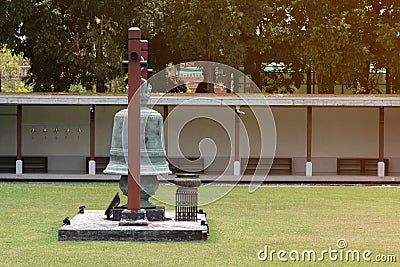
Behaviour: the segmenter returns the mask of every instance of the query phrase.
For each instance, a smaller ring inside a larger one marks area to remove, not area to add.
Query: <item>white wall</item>
[[[306,151],[306,147],[307,135],[306,130],[307,128],[306,123],[306,119],[307,115],[306,108],[302,107],[271,107],[275,119],[275,123],[277,132],[277,140],[276,157],[305,157]]]
[[[22,136],[22,156],[44,156],[48,157],[48,168],[49,172],[63,171],[84,173],[85,169],[85,157],[89,155],[89,138],[90,134],[89,117],[89,106],[23,106],[22,121],[23,119]],[[79,127],[82,131],[79,135],[78,131]],[[47,135],[42,131],[47,129]],[[36,131],[32,135],[32,128]],[[57,127],[59,132],[54,132]],[[69,128],[69,133],[66,132]]]
[[[89,154],[89,106],[25,106],[23,107],[22,150],[22,155],[27,156],[85,156]],[[59,130],[57,135],[54,131],[56,126]],[[83,131],[78,135],[78,127]],[[47,135],[42,131],[47,128]],[[32,135],[32,127],[36,132]],[[37,126],[31,126],[31,124],[40,124]],[[67,129],[71,132],[67,134]]]
[[[355,108],[333,107],[313,107],[312,154],[314,173],[336,173],[337,165],[336,167],[337,158],[378,158],[379,128],[379,108]],[[276,121],[278,142],[277,145],[276,157],[292,157],[293,161],[293,171],[296,173],[304,173],[305,160],[306,154],[306,107],[274,107],[272,108]],[[400,172],[400,156],[398,151],[400,151],[400,124],[397,122],[400,118],[400,109],[396,108],[385,108],[385,158],[389,158],[389,172]]]
[[[55,172],[59,171],[66,172],[84,173],[86,170],[86,157],[90,157],[90,113],[89,106],[63,106],[23,106],[22,119],[22,156],[43,156],[48,157],[48,168],[49,172]],[[121,106],[96,106],[95,128],[95,154],[97,157],[108,156],[111,143],[111,137],[114,114],[125,107]],[[0,156],[16,156],[16,116],[0,116]],[[0,113],[12,113],[16,114],[16,106],[0,106]],[[78,135],[78,127],[83,131]],[[57,127],[59,131],[56,135],[55,128]],[[45,136],[43,129],[48,130]],[[65,130],[70,129],[69,135]],[[33,127],[36,131],[32,134]]]
[[[400,108],[385,108],[385,143],[384,150],[385,158],[389,158],[389,172],[398,175],[400,172]]]
[[[313,157],[378,157],[378,142],[379,112],[378,108],[313,108],[313,134],[312,153]]]
[[[312,155],[313,169],[314,173],[336,173],[337,168],[336,163],[338,158],[350,157],[351,158],[378,158],[378,116],[379,112],[378,108],[355,108],[333,107],[313,107],[312,134]],[[306,151],[307,111],[307,107],[273,107],[272,110],[274,114],[276,123],[278,140],[277,145],[276,157],[290,157],[293,161],[293,172],[301,174],[305,172]],[[390,109],[387,109],[386,117],[394,115],[388,115],[394,112]],[[386,126],[391,128],[392,122],[387,121]],[[391,133],[386,132],[386,136]],[[400,128],[394,124],[394,127]]]
[[[17,144],[17,115],[16,117],[17,111],[16,106],[8,106],[0,105],[0,156],[16,156]],[[5,114],[14,114],[14,116],[5,116]]]
[[[347,108],[325,107],[323,108],[313,108],[313,126],[312,147],[313,167],[315,173],[336,173],[337,169],[337,158],[378,158],[378,146],[379,108]]]
[[[23,156],[47,156],[49,161],[49,171],[61,171],[84,172],[86,168],[85,158],[89,156],[89,106],[23,106]],[[205,173],[216,173],[224,171],[233,172],[234,148],[234,133],[235,113],[232,107],[220,106],[207,107],[183,106],[170,108],[168,120],[168,157],[180,157],[180,150],[186,157],[203,157],[207,168]],[[338,157],[378,158],[378,108],[313,107],[312,156],[314,173],[336,173],[336,161]],[[240,107],[246,114],[240,116],[242,123],[240,129],[240,157],[270,157],[275,147],[275,129],[276,131],[276,157],[285,157],[292,158],[294,173],[304,174],[305,170],[306,148],[306,107],[271,107],[273,118],[265,107]],[[400,173],[400,108],[385,108],[385,158],[389,158],[389,172]],[[123,106],[96,106],[96,156],[108,156],[111,143],[112,124],[115,113],[124,108]],[[16,116],[0,116],[0,156],[16,156]],[[16,114],[16,106],[1,105],[0,114]],[[34,126],[36,131],[32,137],[32,123],[49,125],[43,126]],[[83,131],[78,140],[78,124],[84,124],[80,127]],[[56,139],[54,129],[56,125],[60,129]],[[48,131],[46,140],[42,131],[45,126]],[[71,131],[67,138],[65,130],[69,127]],[[162,114],[162,107],[156,107]]]
[[[243,107],[240,109],[246,113],[246,114],[240,116],[241,119],[246,128],[245,131],[242,127],[240,134],[240,153],[241,157],[250,157],[273,158],[276,148],[277,141],[276,132],[276,123],[273,112],[267,107]],[[247,143],[251,143],[249,147]]]
[[[237,114],[233,108],[228,106],[200,107],[181,106],[170,109],[167,121],[168,125],[168,140],[167,147],[168,157],[181,157],[180,152],[187,157],[200,157],[204,158],[205,168],[205,173],[211,174],[225,172],[231,174],[233,173],[233,165],[235,153],[235,117]],[[242,107],[241,110],[246,113],[240,116],[239,138],[240,142],[239,152],[240,158],[259,157],[272,158],[274,153],[276,140],[275,133],[274,121],[272,113],[266,107]]]
[[[306,117],[307,119],[307,109],[304,107],[271,107],[274,116],[277,134],[277,143],[275,157],[280,158],[292,158],[292,172],[296,174],[301,174],[305,173],[306,151],[307,131]]]
[[[95,155],[99,157],[108,157],[111,145],[112,134],[114,115],[119,111],[127,107],[123,106],[95,106],[95,123],[96,127],[95,132]]]
[[[327,173],[335,174],[337,158],[378,158],[378,108],[313,107],[312,156],[314,174]],[[244,126],[240,130],[240,158],[263,157],[268,158],[273,150],[274,141],[273,134],[273,125],[275,121],[276,135],[276,150],[275,157],[292,158],[293,168],[293,173],[302,175],[305,171],[306,153],[307,107],[271,107],[274,121],[269,120],[265,107],[240,107],[247,115],[240,115]],[[189,157],[201,156],[197,146],[201,140],[207,137],[212,138],[218,145],[217,160],[211,165],[210,172],[222,171],[225,167],[220,161],[225,157],[234,156],[234,116],[229,107],[179,107],[179,112],[170,114],[168,129],[169,138],[168,155],[174,157],[179,157],[178,144],[185,155]],[[400,119],[400,109],[386,108],[385,157],[390,159],[390,171],[400,171],[400,160],[397,152],[400,148],[397,141],[400,137],[400,124],[395,122],[398,116]],[[213,123],[203,118],[188,122],[179,134],[177,129],[192,118],[204,115],[222,121],[232,138],[226,138],[227,134]],[[206,146],[206,151],[212,154],[213,150],[212,146]],[[233,161],[229,161],[229,171]],[[263,140],[263,148],[261,149],[261,140]]]
[[[234,112],[232,108],[228,107],[200,107],[180,106],[170,109],[167,120],[168,128],[168,141],[166,145],[168,150],[168,157],[174,158],[183,155],[186,157],[200,157],[204,159],[204,164],[209,173],[216,172],[220,172],[226,170],[233,172],[234,147]]]

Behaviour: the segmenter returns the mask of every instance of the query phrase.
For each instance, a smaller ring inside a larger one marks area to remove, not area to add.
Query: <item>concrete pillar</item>
[[[376,164],[378,165],[377,174],[378,177],[384,177],[385,175],[385,163],[380,161]]]
[[[234,161],[234,174],[235,176],[239,176],[240,174],[241,166],[240,161]]]
[[[306,176],[312,176],[312,148],[312,108],[313,107],[309,106],[307,108],[307,148],[306,155],[307,153],[306,166]]]
[[[234,143],[234,155],[235,159],[234,164],[234,174],[235,176],[239,176],[241,171],[240,156],[240,133],[239,129],[240,117],[241,113],[242,115],[246,114],[244,112],[240,110],[240,106],[236,106],[234,107],[235,111],[235,118]]]
[[[378,147],[379,152],[378,167],[377,175],[380,177],[384,177],[385,175],[384,153],[384,115],[384,107],[379,107],[379,149]]]
[[[22,174],[23,172],[23,161],[21,160],[17,160],[16,163],[16,174]]]
[[[90,175],[95,175],[96,173],[96,164],[95,160],[90,160],[88,164],[89,174]]]
[[[312,162],[308,162],[310,161],[306,162],[306,176],[312,176]]]
[[[16,170],[16,174],[22,174],[23,170],[22,153],[22,105],[17,105],[17,153]]]

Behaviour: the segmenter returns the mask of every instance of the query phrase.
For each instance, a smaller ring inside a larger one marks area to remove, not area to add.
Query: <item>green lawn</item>
[[[248,187],[237,187],[224,197],[217,201],[204,207],[211,230],[209,238],[206,242],[182,243],[95,242],[57,242],[57,231],[66,216],[74,217],[80,205],[86,205],[87,209],[105,209],[118,188],[117,184],[20,184],[0,183],[0,266],[192,266],[271,266],[270,258],[263,262],[257,259],[257,252],[268,245],[270,249],[292,251],[313,250],[319,252],[328,248],[337,249],[336,240],[343,238],[348,242],[347,250],[372,251],[371,260],[378,254],[395,255],[400,262],[400,189],[392,187],[262,187],[252,194],[248,193]],[[371,266],[375,264],[333,261],[326,254],[324,262],[314,262],[312,266]],[[281,262],[274,256],[273,265],[299,265],[299,262]],[[301,266],[310,266],[311,262],[300,262]],[[395,264],[380,264],[375,266],[392,266]]]

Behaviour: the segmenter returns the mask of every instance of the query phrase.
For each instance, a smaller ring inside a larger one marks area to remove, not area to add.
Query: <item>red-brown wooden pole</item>
[[[168,154],[168,124],[166,120],[167,120],[169,113],[169,107],[168,105],[164,105],[163,108],[163,121],[164,127],[163,125],[164,131],[164,142],[166,153],[167,156]]]
[[[21,105],[17,105],[17,160],[22,160],[22,107]]]
[[[234,124],[235,130],[234,129],[235,147],[235,153],[234,151],[235,156],[234,157],[236,162],[239,162],[239,150],[240,146],[239,139],[239,132],[240,114],[236,112],[235,113],[235,120]],[[235,107],[235,111],[236,109],[237,108],[239,109],[240,107]]]
[[[90,108],[90,160],[95,160],[95,105],[91,105]]]
[[[133,27],[128,30],[128,104],[128,173],[128,210],[140,210],[140,90],[139,92],[141,72],[140,66],[141,48],[141,32],[139,28]]]
[[[240,106],[236,106],[235,108],[234,106],[234,112],[235,116],[234,123],[234,168],[234,175],[236,176],[240,175],[241,168],[240,163],[240,124],[239,126],[240,120],[240,114],[238,111],[240,110]]]
[[[307,108],[307,162],[311,162],[312,158],[312,152],[311,154],[312,144],[312,108],[313,107],[309,106]]]
[[[384,107],[379,107],[379,162],[383,162],[384,160]]]

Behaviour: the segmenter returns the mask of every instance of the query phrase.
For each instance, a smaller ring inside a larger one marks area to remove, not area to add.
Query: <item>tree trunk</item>
[[[96,84],[96,92],[99,93],[104,93],[106,92],[106,88],[104,79],[97,79]]]
[[[391,75],[391,82],[393,93],[394,91],[397,95],[400,91],[400,77],[399,79],[400,75],[396,72],[392,72]]]
[[[254,69],[254,62],[252,61],[251,52],[249,51],[247,51],[245,60],[244,65],[244,72],[245,74],[250,76],[252,80],[253,77],[251,76],[254,72],[253,67]],[[244,92],[247,93],[247,88],[244,88]]]
[[[261,57],[259,56],[255,56],[254,64],[251,75],[253,82],[256,84],[260,91],[262,91],[261,78]]]
[[[261,86],[261,56],[256,54],[252,51],[247,51],[244,66],[244,72],[245,74],[250,76],[252,81],[256,84],[259,89],[260,90],[255,90],[257,89],[253,87],[255,86],[250,86],[250,91],[253,93],[257,93],[261,91],[262,90]]]
[[[320,73],[317,73],[318,92],[320,94],[334,94],[334,90],[335,82],[332,78]]]
[[[233,76],[233,85],[232,92],[239,93],[240,86],[239,85],[239,77],[238,73],[234,73]]]
[[[388,94],[391,94],[391,76],[390,69],[388,66],[386,69],[386,92],[384,93]]]
[[[216,82],[215,71],[215,66],[208,66],[208,65],[203,68],[203,75],[204,79],[202,80],[206,83],[202,86],[205,86],[204,90],[208,93],[214,93],[214,83]],[[197,93],[197,88],[196,91]]]
[[[307,94],[311,94],[311,89],[312,77],[311,68],[309,67],[307,68],[306,79],[306,92]]]
[[[370,88],[369,87],[369,77],[370,67],[370,63],[369,61],[365,63],[362,74],[361,81],[361,85],[364,89],[364,90],[367,94],[372,89]]]

